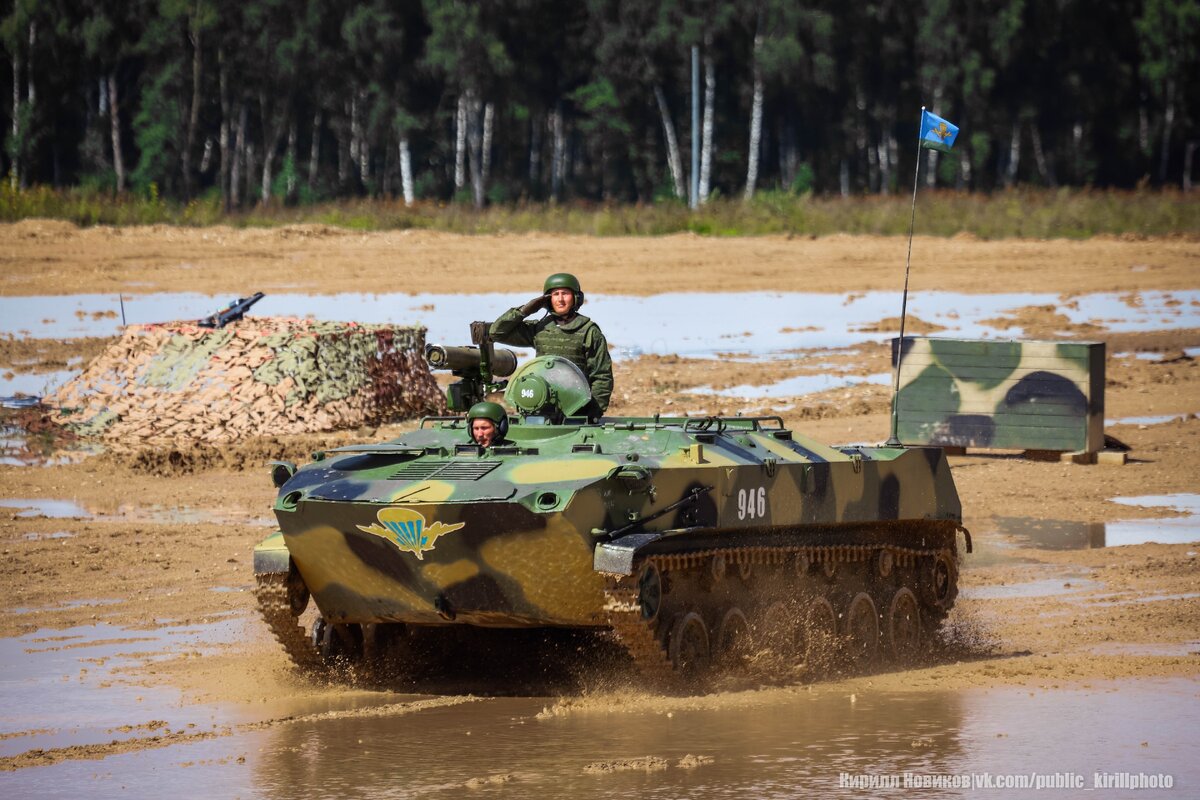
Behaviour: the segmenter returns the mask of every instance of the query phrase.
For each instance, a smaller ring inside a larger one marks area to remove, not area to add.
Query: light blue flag
[[[922,148],[937,150],[943,152],[950,152],[960,128],[940,117],[923,109],[920,136],[920,144]]]

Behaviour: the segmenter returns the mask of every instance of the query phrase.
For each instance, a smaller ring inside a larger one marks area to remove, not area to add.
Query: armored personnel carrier
[[[961,510],[948,464],[940,448],[828,446],[788,429],[779,417],[618,417],[592,421],[576,414],[590,401],[587,378],[572,364],[557,357],[536,358],[517,369],[514,354],[493,347],[477,323],[475,347],[429,347],[427,357],[433,367],[452,370],[460,379],[448,392],[450,409],[464,411],[488,392],[503,387],[511,413],[502,439],[485,448],[471,441],[465,416],[433,417],[396,440],[319,452],[307,466],[278,462],[273,466],[279,529],[253,552],[260,607],[270,628],[297,664],[315,669],[336,660],[370,659],[434,625],[509,629],[553,627],[611,631],[643,673],[688,682],[715,668],[740,666],[764,650],[801,669],[833,651],[852,665],[914,657],[955,601]],[[320,614],[309,632],[297,623],[311,598]]]

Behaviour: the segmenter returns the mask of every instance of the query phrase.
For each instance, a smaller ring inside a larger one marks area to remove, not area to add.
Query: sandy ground
[[[183,291],[225,294],[252,291],[476,292],[529,289],[533,295],[548,273],[569,269],[582,277],[585,291],[641,295],[672,291],[737,291],[764,290],[830,292],[895,290],[902,284],[906,238],[838,235],[820,238],[710,238],[687,234],[653,238],[594,238],[543,234],[467,236],[419,231],[364,233],[313,225],[268,229],[142,227],[81,229],[64,222],[32,220],[0,226],[0,295]],[[1083,241],[978,240],[966,235],[951,239],[915,238],[911,290],[986,292],[1045,290],[1066,293],[1162,289],[1194,287],[1200,268],[1200,242],[1188,238],[1147,240],[1101,237]]]
[[[966,642],[950,664],[936,659],[919,668],[845,680],[845,686],[911,690],[980,685],[1065,686],[1105,679],[1200,674],[1200,562],[1197,545],[1158,545],[1062,550],[1030,548],[1001,530],[1009,517],[1080,524],[1179,515],[1169,509],[1118,505],[1113,497],[1197,492],[1200,468],[1200,365],[1181,351],[1200,345],[1200,329],[1116,335],[1099,323],[1072,332],[1076,337],[1109,342],[1107,418],[1170,414],[1176,420],[1160,424],[1113,424],[1106,432],[1132,448],[1127,466],[1088,466],[1031,460],[1008,454],[955,456],[951,462],[978,553],[966,558],[951,629]],[[324,292],[371,287],[381,291],[490,290],[502,286],[537,286],[548,271],[570,268],[595,291],[624,293],[762,288],[838,292],[896,288],[901,239],[869,238],[713,240],[680,235],[658,239],[590,239],[538,236],[468,238],[426,233],[364,235],[311,226],[273,231],[76,228],[36,221],[0,227],[0,294],[17,295],[122,290],[238,293],[252,268],[255,289]],[[273,491],[264,462],[354,440],[390,438],[405,427],[397,425],[320,437],[257,440],[219,451],[196,448],[131,455],[105,455],[45,468],[0,466],[0,499],[68,499],[87,511],[85,519],[22,516],[16,509],[0,508],[1,636],[104,622],[131,628],[155,628],[222,617],[253,618],[251,547],[266,534]],[[1129,292],[1200,288],[1200,244],[1189,240],[981,241],[919,240],[913,252],[925,251],[913,288],[984,292]],[[887,388],[862,386],[750,405],[689,393],[695,386],[767,382],[806,372],[805,353],[793,361],[720,365],[664,355],[619,362],[612,413],[649,413],[662,409],[775,413],[806,434],[828,442],[878,442],[887,437]],[[339,692],[298,679],[260,625],[253,636],[206,658],[176,657],[127,678],[181,687],[191,700],[250,704],[271,696]],[[0,341],[0,370],[61,369],[71,357],[93,355],[103,341]],[[884,345],[866,345],[827,357],[862,375],[888,371]],[[142,743],[83,753],[70,751],[0,759],[1,770],[163,744]],[[1033,332],[1061,330],[1055,308],[1020,309],[1021,324]],[[590,701],[571,694],[558,701],[563,714]],[[1158,362],[1113,354],[1158,352]],[[680,703],[641,696],[638,703]]]

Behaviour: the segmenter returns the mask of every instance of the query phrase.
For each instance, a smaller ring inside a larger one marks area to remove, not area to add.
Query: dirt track
[[[1115,496],[1196,492],[1200,465],[1200,367],[1181,350],[1200,345],[1200,330],[1112,335],[1100,324],[1078,335],[1109,340],[1107,416],[1178,415],[1175,423],[1113,425],[1108,432],[1133,448],[1131,463],[1123,467],[1079,466],[1003,456],[972,456],[952,459],[966,521],[986,557],[967,561],[961,583],[984,591],[981,599],[961,601],[956,623],[980,640],[979,651],[1010,656],[871,677],[872,687],[911,690],[958,685],[1053,684],[1154,675],[1200,676],[1200,567],[1195,545],[1155,545],[1060,551],[1017,547],[998,531],[996,519],[1008,516],[1087,523],[1170,515],[1168,510],[1116,505]],[[589,239],[544,236],[464,237],[424,233],[366,235],[315,227],[274,230],[89,229],[36,221],[0,227],[0,295],[20,295],[104,291],[193,291],[238,294],[253,273],[253,288],[328,293],[339,291],[489,291],[519,287],[534,291],[547,272],[570,268],[589,290],[605,293],[762,289],[825,292],[895,289],[902,277],[904,240],[883,238],[771,239]],[[206,619],[226,612],[252,616],[250,549],[267,529],[247,522],[265,517],[274,493],[262,464],[269,458],[309,451],[325,442],[255,442],[227,451],[91,458],[79,464],[44,468],[0,467],[3,498],[70,498],[96,516],[86,520],[27,518],[0,509],[2,635],[102,621],[135,628]],[[1200,243],[1184,240],[1050,242],[917,239],[913,289],[971,292],[1084,292],[1200,289]],[[206,659],[179,658],[127,677],[137,682],[178,686],[191,698],[244,704],[269,695],[307,696],[316,690],[297,682],[263,630],[259,636]],[[777,380],[804,369],[796,363],[721,366],[669,357],[646,357],[620,365],[612,413],[645,413],[664,397],[686,397],[689,386]],[[806,398],[784,417],[807,434],[826,441],[879,441],[887,436],[887,391],[867,385]],[[31,357],[54,364],[95,349],[96,342],[13,342],[0,352],[0,371]],[[886,370],[886,350],[880,345],[837,356],[863,375]],[[1048,580],[1064,589],[1042,597],[986,593],[991,588]],[[1021,311],[1026,330],[1056,330],[1053,307]],[[398,428],[337,434],[333,441],[386,437]],[[1162,362],[1112,357],[1118,351],[1165,353]],[[198,519],[178,510],[202,510]],[[769,402],[750,410],[772,412]]]
[[[672,291],[738,291],[761,290],[828,292],[897,290],[902,283],[907,242],[905,238],[838,235],[820,238],[709,238],[683,234],[654,238],[595,238],[539,234],[470,236],[414,231],[364,234],[325,226],[304,225],[278,229],[178,228],[163,226],[79,229],[68,223],[35,220],[0,226],[0,295],[183,291],[243,294],[250,290],[305,292],[480,292],[537,289],[548,273],[569,269],[583,276],[586,292],[641,295]],[[1084,241],[977,240],[968,236],[949,239],[915,238],[911,289],[968,292],[1050,291],[1064,294],[1194,287],[1200,270],[1200,242],[1188,239],[1146,240],[1100,237]]]

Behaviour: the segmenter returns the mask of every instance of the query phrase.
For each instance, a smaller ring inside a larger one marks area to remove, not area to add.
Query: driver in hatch
[[[467,423],[470,440],[482,448],[486,448],[501,444],[507,443],[504,438],[508,429],[508,416],[503,407],[494,402],[483,401],[473,405],[467,414]]]

